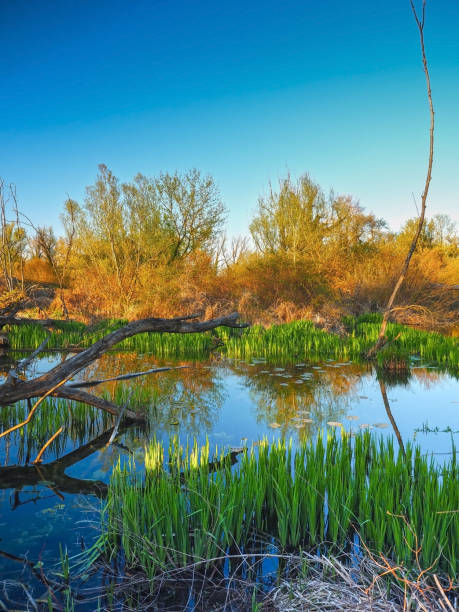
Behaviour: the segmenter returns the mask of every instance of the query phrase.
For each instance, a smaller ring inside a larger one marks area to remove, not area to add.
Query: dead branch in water
[[[59,364],[44,374],[33,379],[22,381],[15,377],[9,377],[0,387],[0,405],[8,405],[24,399],[34,398],[49,395],[79,401],[97,407],[118,417],[120,409],[116,404],[77,388],[83,386],[90,386],[83,383],[64,384],[75,375],[125,339],[141,333],[200,333],[214,329],[220,326],[235,328],[242,328],[248,326],[238,322],[239,316],[237,312],[228,315],[206,321],[196,321],[199,315],[191,315],[169,319],[150,318],[134,321],[108,334],[88,348],[82,351]],[[143,419],[142,415],[126,409],[124,415],[131,419]],[[133,375],[122,375],[126,378],[146,373],[137,373]],[[104,381],[92,381],[91,386],[98,384]],[[10,320],[10,325],[15,323]]]

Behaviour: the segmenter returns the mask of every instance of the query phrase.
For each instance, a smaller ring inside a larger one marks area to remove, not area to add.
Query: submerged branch
[[[154,373],[182,369],[190,366],[184,366],[170,367],[166,367],[156,368],[141,372],[137,372],[104,379],[97,380],[85,381],[74,383],[69,384],[68,387],[75,388],[80,388],[91,387],[107,382],[111,382],[121,380],[126,380]]]

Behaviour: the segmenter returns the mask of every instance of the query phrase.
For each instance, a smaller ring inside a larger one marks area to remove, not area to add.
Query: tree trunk
[[[425,52],[424,39],[425,9],[425,0],[423,0],[421,19],[419,18],[414,5],[413,0],[410,0],[412,10],[419,32],[423,67],[426,79],[427,93],[430,115],[429,146],[429,154],[427,172],[424,190],[421,199],[421,210],[416,231],[411,244],[398,279],[390,296],[384,312],[381,326],[378,338],[375,344],[367,354],[367,358],[372,358],[387,342],[385,334],[387,326],[397,294],[406,277],[411,259],[415,249],[424,224],[427,198],[431,179],[433,161],[434,145],[434,109],[432,100],[429,71]]]
[[[20,400],[41,397],[54,387],[58,387],[49,395],[80,401],[99,408],[117,416],[120,408],[113,403],[64,383],[68,379],[75,375],[115,346],[125,339],[141,333],[151,332],[162,333],[201,333],[222,326],[237,328],[247,327],[247,324],[238,323],[239,313],[233,313],[226,316],[206,321],[196,321],[197,315],[167,319],[151,318],[134,321],[108,334],[88,348],[59,364],[44,374],[33,379],[24,381],[19,379],[16,375],[10,375],[4,384],[0,385],[0,406],[14,403]],[[125,410],[126,417],[133,419],[143,419],[142,415],[137,414],[129,410]],[[8,324],[23,324],[28,320],[8,318]]]

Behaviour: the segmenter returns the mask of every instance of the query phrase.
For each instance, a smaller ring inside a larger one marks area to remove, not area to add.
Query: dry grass
[[[416,576],[380,557],[365,554],[359,559],[355,556],[326,557],[305,553],[298,555],[280,555],[272,554],[246,555],[239,553],[225,558],[231,562],[226,572],[210,570],[206,563],[213,565],[222,559],[203,560],[183,568],[166,571],[149,580],[142,572],[120,575],[115,568],[104,563],[98,568],[103,571],[110,596],[106,601],[107,592],[99,588],[77,590],[79,602],[100,602],[100,610],[111,610],[114,603],[125,611],[145,610],[185,612],[191,609],[197,612],[452,612],[458,609],[459,599],[457,587],[442,584],[431,575],[421,572]],[[265,561],[276,562],[288,569],[288,577],[285,571],[273,570],[271,575],[264,574],[261,580],[262,567]],[[279,572],[286,577],[279,582]]]
[[[448,610],[454,612],[459,604],[457,585],[448,584],[442,586],[438,578],[420,570],[416,576],[412,576],[407,570],[392,563],[382,556],[378,558],[370,554],[361,558],[358,564],[355,558],[344,562],[335,558],[320,557],[304,554],[301,561],[303,565],[307,562],[308,572],[303,572],[304,576],[292,581],[285,580],[270,593],[269,600],[274,609],[284,612],[308,611],[379,612],[432,612]]]

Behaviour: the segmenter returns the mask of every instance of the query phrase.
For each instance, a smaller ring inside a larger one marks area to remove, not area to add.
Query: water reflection
[[[385,382],[382,377],[379,377],[378,380],[384,405],[389,419],[403,455],[406,457],[405,447],[399,430],[391,409],[387,395],[386,386]]]
[[[146,423],[121,428],[112,445],[106,446],[115,425],[112,416],[95,408],[51,398],[45,401],[30,424],[0,440],[0,493],[0,524],[2,528],[2,546],[11,557],[0,557],[0,576],[17,576],[18,560],[28,550],[32,559],[41,559],[49,565],[59,558],[59,543],[69,541],[69,531],[82,519],[81,496],[96,502],[104,496],[114,462],[134,457],[138,468],[142,467],[144,447],[153,436],[166,442],[175,433],[183,443],[195,435],[201,443],[208,436],[211,443],[232,447],[254,443],[262,437],[292,436],[293,440],[314,436],[320,430],[341,425],[347,432],[354,433],[363,428],[385,426],[380,435],[395,435],[402,449],[408,440],[413,438],[415,429],[429,419],[442,430],[457,423],[459,381],[438,369],[416,366],[411,369],[411,376],[385,379],[365,366],[332,362],[271,366],[258,359],[251,362],[222,360],[205,363],[177,362],[169,365],[186,365],[185,369],[163,372],[127,381],[112,381],[94,388],[94,393],[103,394],[121,405],[131,392],[132,408],[145,410]],[[141,371],[168,364],[149,355],[123,354],[107,354],[81,375],[85,380],[100,379],[136,371]],[[30,410],[26,401],[0,408],[0,430],[4,430],[24,420]],[[419,438],[425,452],[450,452],[451,436],[428,433]],[[41,466],[30,465],[40,448],[61,425],[66,429],[47,449]],[[63,357],[55,354],[43,358],[32,365],[36,373],[46,370]],[[75,555],[76,536],[71,535]]]
[[[147,417],[147,423],[151,432],[159,430],[170,433],[176,432],[177,425],[185,433],[191,435],[204,431],[209,431],[217,422],[226,394],[222,373],[217,369],[194,363],[182,361],[171,364],[167,362],[159,362],[151,357],[131,353],[121,355],[105,354],[98,362],[85,372],[84,378],[88,380],[92,378],[104,378],[119,374],[138,371],[164,365],[187,366],[183,369],[161,372],[130,382],[116,382],[104,383],[99,392],[105,393],[109,398],[120,403],[127,397],[127,390],[134,386],[134,391],[131,397],[131,405],[136,409],[145,410]]]
[[[341,425],[350,432],[363,428],[391,426],[400,444],[407,436],[407,426],[411,432],[424,421],[406,422],[409,411],[417,417],[418,412],[412,409],[431,393],[437,394],[443,388],[458,387],[458,382],[439,370],[416,366],[404,377],[379,377],[367,367],[349,363],[295,364],[276,368],[261,361],[249,362],[225,360],[210,363],[178,362],[169,365],[187,368],[153,374],[128,381],[112,381],[94,388],[94,392],[103,395],[121,405],[129,395],[132,409],[145,411],[146,425],[129,428],[121,437],[121,453],[129,451],[141,456],[143,447],[153,436],[166,440],[176,433],[183,440],[196,436],[202,441],[206,435],[220,444],[238,446],[243,438],[253,441],[265,435],[272,437],[285,435],[300,439],[314,435],[322,428]],[[49,397],[43,404],[30,424],[0,440],[0,463],[4,465],[26,465],[34,459],[39,449],[60,426],[64,427],[63,433],[52,442],[45,455],[45,463],[52,461],[100,436],[115,423],[112,416],[95,408]],[[145,355],[124,353],[105,355],[81,375],[84,380],[101,379],[170,364]],[[0,429],[4,430],[21,421],[27,416],[29,409],[27,401],[0,409]],[[105,473],[110,471],[113,459],[112,454],[99,450],[98,455],[98,469]],[[396,418],[390,406],[398,397],[409,404]],[[45,365],[38,363],[33,366],[37,370],[49,368],[50,360],[60,360],[60,356],[44,357]],[[449,416],[443,427],[454,424]],[[430,413],[427,405],[423,413]],[[451,415],[451,408],[444,413]]]
[[[285,434],[297,430],[300,439],[314,434],[329,422],[341,422],[358,398],[358,386],[362,374],[365,370],[361,366],[349,364],[339,366],[329,363],[321,367],[304,364],[288,367],[269,369],[264,365],[252,366],[248,364],[240,363],[233,367],[243,378],[252,400],[256,407],[257,422],[269,425],[280,424],[280,433]]]
[[[89,443],[82,445],[60,458],[43,465],[12,466],[0,467],[0,490],[13,489],[10,498],[12,511],[20,506],[31,502],[36,503],[42,496],[42,490],[49,490],[61,500],[65,500],[63,494],[75,494],[94,495],[98,497],[104,497],[107,491],[107,484],[100,481],[79,479],[67,475],[65,471],[107,445],[113,429],[109,429]]]

